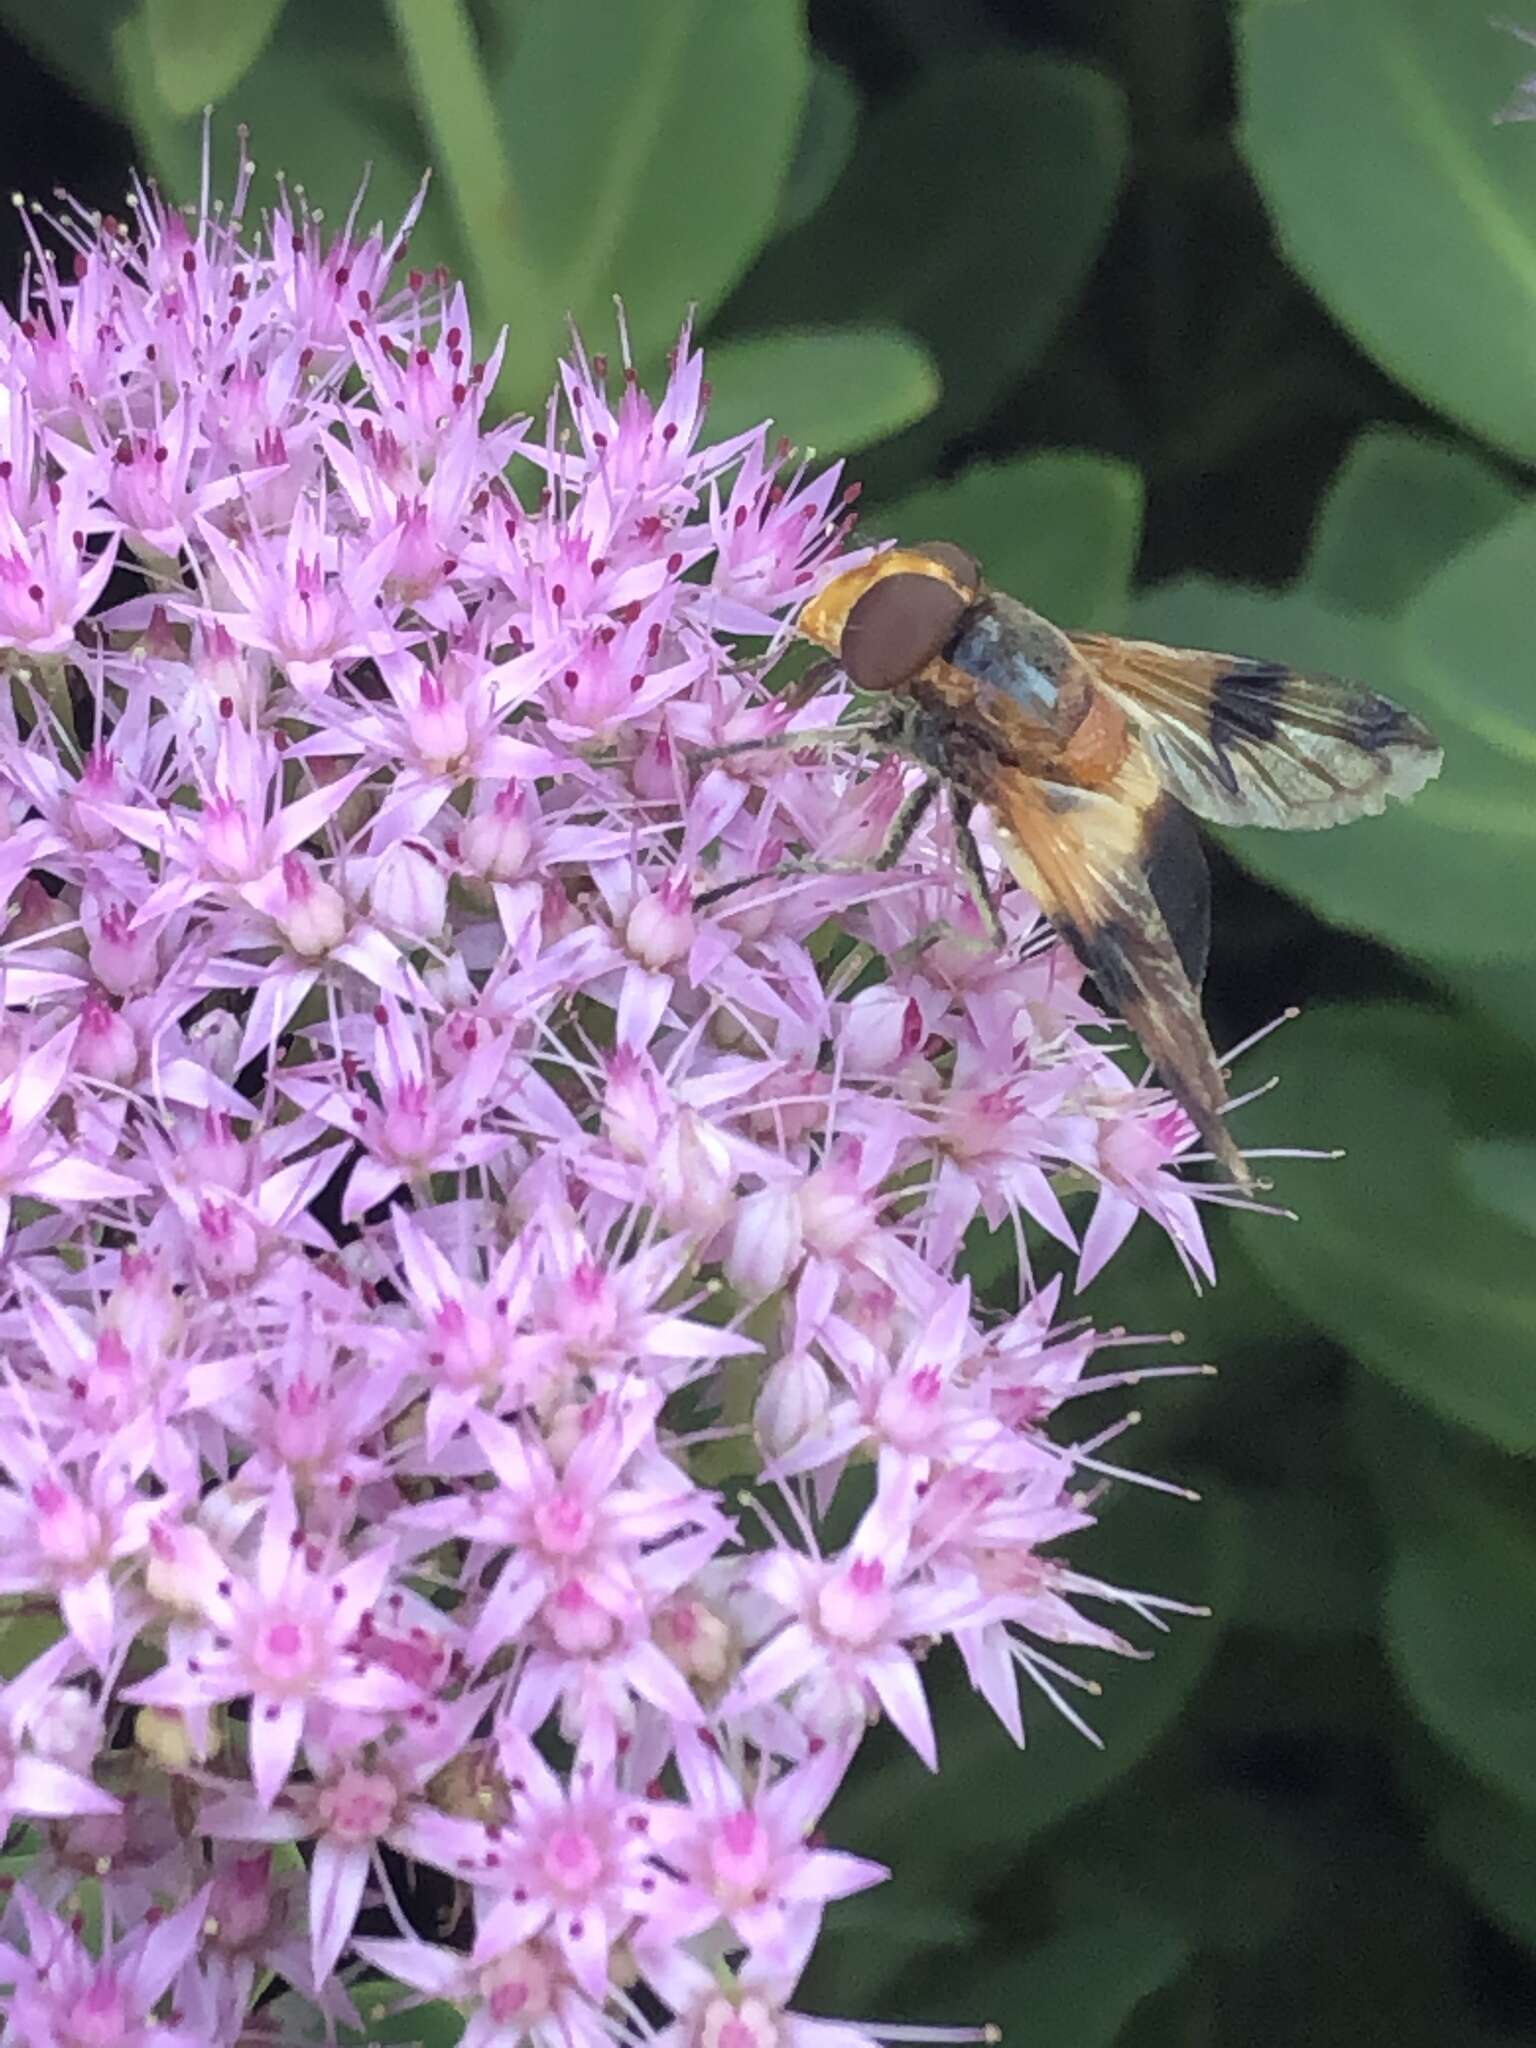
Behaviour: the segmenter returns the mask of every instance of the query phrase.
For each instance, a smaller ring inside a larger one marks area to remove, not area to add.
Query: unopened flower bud
[[[299,855],[288,855],[282,862],[283,895],[273,918],[292,950],[302,958],[319,958],[341,942],[349,926],[344,902],[338,890],[315,873],[311,865]]]
[[[461,761],[469,746],[469,729],[465,709],[438,678],[423,674],[417,701],[405,714],[406,735],[428,773],[443,774]]]
[[[464,864],[473,873],[489,881],[512,881],[524,872],[533,848],[533,828],[525,789],[520,785],[508,784],[499,792],[490,807],[469,817],[458,836]]]
[[[543,1603],[541,1616],[557,1649],[566,1656],[601,1656],[611,1648],[618,1632],[618,1624],[607,1608],[592,1597],[580,1577],[573,1576],[564,1580]]]
[[[186,1313],[164,1261],[154,1254],[124,1253],[116,1285],[105,1302],[100,1317],[100,1328],[126,1336],[131,1343],[165,1351],[173,1349],[182,1332]]]
[[[286,1895],[272,1885],[272,1851],[268,1848],[248,1857],[237,1857],[217,1871],[210,1893],[207,1914],[211,1938],[224,1953],[255,1948],[272,1938],[275,1928],[280,1927],[287,1902]]]
[[[124,1087],[133,1079],[139,1064],[139,1049],[133,1030],[120,1011],[114,1009],[99,992],[93,990],[87,994],[81,1009],[80,1026],[73,1048],[73,1065],[77,1071],[93,1079]]]
[[[694,1110],[684,1106],[665,1135],[654,1161],[659,1209],[672,1226],[702,1235],[711,1234],[728,1220],[734,1206],[735,1174],[730,1147],[720,1132]]]
[[[678,774],[673,746],[665,732],[658,732],[643,743],[631,764],[630,780],[637,795],[650,801],[663,802],[676,797],[678,792]]]
[[[731,1674],[737,1661],[735,1640],[729,1623],[701,1600],[681,1596],[656,1613],[653,1636],[665,1655],[689,1680],[710,1688],[720,1687]]]
[[[694,2024],[692,2048],[780,2048],[783,2034],[774,2005],[760,1995],[750,1994],[737,1998],[713,1997]]]
[[[265,696],[266,657],[239,647],[222,623],[208,624],[200,619],[194,627],[192,642],[192,670],[213,705],[229,707],[229,715],[247,725],[260,710]]]
[[[878,1072],[895,1066],[915,1054],[925,1035],[921,1010],[916,998],[885,982],[860,991],[848,1004],[842,1038],[848,1064],[853,1071]]]
[[[153,934],[145,927],[135,927],[132,907],[124,902],[100,905],[88,897],[82,905],[81,922],[89,937],[88,960],[93,975],[108,992],[120,996],[129,995],[153,982],[158,972],[157,950]]]
[[[31,1748],[40,1756],[73,1769],[89,1771],[104,1743],[100,1709],[86,1690],[74,1685],[60,1685],[51,1687],[28,1713],[27,1728]]]
[[[239,1020],[229,1011],[223,1008],[211,1011],[188,1027],[186,1033],[188,1045],[198,1064],[226,1083],[232,1083],[240,1067],[239,1054],[242,1036]]]
[[[545,2020],[552,2008],[555,1986],[551,1970],[531,1945],[502,1950],[478,1971],[477,1987],[496,2032],[522,2032]]]
[[[545,1431],[544,1447],[556,1469],[562,1472],[584,1439],[585,1404],[568,1400],[560,1404],[551,1417]]]
[[[201,1730],[194,1728],[193,1719],[175,1709],[140,1706],[134,1719],[134,1738],[137,1748],[168,1771],[183,1772],[211,1761],[218,1753],[221,1743],[217,1721],[207,1717]]]
[[[348,1845],[370,1845],[393,1824],[399,1804],[399,1790],[394,1781],[382,1772],[369,1772],[349,1764],[319,1790],[315,1803],[317,1817],[324,1835]]]
[[[191,1234],[193,1257],[200,1270],[210,1279],[226,1283],[247,1279],[255,1272],[260,1262],[260,1249],[254,1228],[246,1216],[233,1204],[205,1198],[200,1204],[195,1228]]]
[[[684,957],[692,946],[694,935],[691,886],[685,871],[677,868],[669,875],[658,892],[644,891],[632,907],[626,925],[625,946],[634,958],[650,970],[662,970]]]
[[[784,1456],[823,1427],[831,1404],[831,1383],[825,1368],[806,1350],[789,1353],[776,1362],[765,1377],[754,1411],[754,1430],[763,1449],[772,1457]]]
[[[728,1283],[748,1302],[761,1301],[784,1286],[802,1256],[803,1235],[798,1202],[793,1188],[774,1186],[751,1195],[738,1205],[730,1247],[723,1266]]]
[[[602,1111],[602,1135],[620,1156],[635,1163],[655,1157],[669,1107],[667,1092],[650,1057],[621,1045],[608,1059]]]
[[[874,1222],[874,1205],[860,1187],[850,1164],[839,1162],[809,1174],[800,1191],[800,1216],[806,1243],[818,1254],[832,1259],[843,1255],[866,1237]]]
[[[375,870],[370,889],[370,905],[382,928],[409,941],[429,940],[441,934],[447,915],[447,879],[434,858],[416,843],[402,842],[388,849]]]
[[[225,1562],[206,1532],[196,1524],[179,1522],[168,1517],[152,1524],[147,1545],[144,1584],[150,1598],[180,1615],[201,1616],[209,1593],[227,1573]]]

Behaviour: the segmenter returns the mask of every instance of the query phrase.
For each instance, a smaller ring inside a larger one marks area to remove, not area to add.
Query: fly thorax
[[[1003,594],[991,594],[970,607],[943,658],[975,681],[1005,694],[1027,718],[1064,741],[1086,712],[1088,686],[1081,658],[1065,635],[1045,618]]]

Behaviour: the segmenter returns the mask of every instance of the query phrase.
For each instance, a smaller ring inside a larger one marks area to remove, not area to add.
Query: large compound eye
[[[979,592],[981,585],[980,565],[968,552],[955,544],[943,541],[921,542],[905,551],[923,556],[933,561],[950,573],[960,587],[968,596],[973,597]]]
[[[954,633],[969,601],[941,579],[919,573],[894,573],[873,584],[854,604],[844,625],[839,646],[840,664],[857,690],[874,693],[897,689],[914,677],[936,657]]]

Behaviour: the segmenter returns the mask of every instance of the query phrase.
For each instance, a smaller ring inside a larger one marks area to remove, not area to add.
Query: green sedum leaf
[[[55,1615],[24,1614],[13,1611],[15,1603],[11,1601],[0,1613],[0,1683],[14,1677],[63,1636],[63,1622]]]
[[[361,2029],[343,2029],[340,2037],[346,2048],[383,2048],[383,2044],[392,2044],[392,2048],[450,2048],[462,2038],[466,2018],[458,2008],[444,2001],[417,2002],[419,1994],[392,1981],[374,1978],[352,1987],[352,2000],[365,2023]],[[278,2006],[292,2005],[294,2021],[313,2023],[314,2004],[288,1993]]]
[[[118,110],[112,67],[103,57],[120,25],[135,10],[136,0],[71,0],[69,5],[43,5],[37,0],[0,0],[0,17],[10,32],[44,65],[66,80],[81,99],[107,113]]]
[[[1438,1817],[1433,1836],[1434,1846],[1468,1886],[1483,1906],[1515,1939],[1536,1950],[1536,1813],[1470,1790],[1448,1802]]]
[[[528,248],[558,307],[596,334],[611,327],[613,293],[624,300],[637,360],[655,359],[670,343],[690,301],[707,314],[744,272],[771,233],[795,149],[811,73],[799,0],[646,0],[646,4],[615,7],[606,0],[530,0],[521,12],[511,63],[501,89],[505,139],[515,172]]]
[[[1248,1215],[1238,1219],[1241,1242],[1276,1289],[1398,1387],[1440,1414],[1514,1452],[1536,1449],[1536,1265],[1527,1236],[1467,1202],[1458,1167],[1468,1111],[1457,1096],[1479,1106],[1509,1083],[1505,1071],[1461,1019],[1381,1005],[1316,1011],[1286,1033],[1280,1090],[1244,1113],[1257,1140],[1345,1148],[1346,1158],[1332,1164],[1278,1164],[1279,1197],[1300,1212],[1299,1224]]]
[[[1532,660],[1532,561],[1536,559],[1536,503],[1527,502],[1448,562],[1421,590],[1405,614],[1405,650],[1418,693],[1447,719],[1456,721],[1517,766],[1528,806],[1531,772],[1536,769],[1536,669]]]
[[[1451,557],[1520,509],[1520,497],[1506,480],[1472,452],[1394,426],[1368,428],[1349,448],[1331,480],[1314,532],[1304,580],[1310,593],[1330,607],[1394,619]]]
[[[1474,1140],[1462,1147],[1459,1159],[1463,1179],[1479,1202],[1529,1234],[1536,1235],[1536,1142],[1507,1139]]]
[[[1253,1951],[1280,1935],[1308,1897],[1308,1871],[1299,1829],[1287,1825],[1288,1816],[1257,1794],[1190,1780],[1175,1770],[1149,1774],[1063,1832],[1050,1863],[1060,1901],[1072,1918],[1097,1919],[1113,1901],[1155,1902],[1159,1916],[1177,1925],[1192,1949],[1233,1956]],[[1247,1662],[1258,1663],[1251,1641],[1240,1652]],[[1262,1834],[1265,1856],[1256,1859],[1252,1845]]]
[[[772,245],[729,309],[731,331],[824,317],[830,299],[840,317],[888,322],[914,334],[932,350],[944,379],[944,402],[914,438],[914,461],[987,412],[999,394],[1038,361],[1080,291],[1106,234],[1123,176],[1127,149],[1123,100],[1110,83],[1082,66],[1051,59],[990,54],[935,65],[911,90],[868,116],[848,170],[813,219]]]
[[[1521,72],[1520,52],[1480,11],[1445,0],[1250,0],[1241,17],[1242,144],[1292,262],[1365,349],[1415,393],[1489,440],[1527,458],[1536,457],[1536,378],[1531,375],[1530,335],[1536,328],[1536,159],[1527,129],[1494,123]]]
[[[851,327],[791,330],[713,345],[707,357],[711,387],[710,434],[719,440],[770,419],[799,447],[824,456],[854,451],[891,434],[929,413],[940,395],[937,376],[928,354],[909,337],[889,329]]]
[[[143,22],[155,87],[169,115],[181,117],[199,115],[205,105],[221,100],[235,89],[271,39],[286,0],[241,0],[241,5],[229,5],[227,0],[143,0]]]
[[[954,481],[919,490],[878,512],[879,528],[907,540],[942,538],[965,546],[979,558],[988,581],[1063,623],[1113,627],[1124,609],[1140,536],[1143,495],[1139,475],[1127,466],[1086,452],[1047,453],[1007,463],[974,465]]]
[[[1131,1905],[1099,1919],[1081,1920],[1054,1936],[975,1974],[967,1992],[969,2007],[1000,2026],[1005,2039],[1027,2040],[1035,2048],[1112,2048],[1137,2006],[1180,1976],[1192,1959],[1190,1948],[1173,1921]]]
[[[813,61],[809,90],[804,100],[799,132],[781,195],[775,228],[785,233],[811,217],[824,201],[847,166],[855,144],[861,112],[860,94],[847,73],[819,55]]]
[[[1428,1728],[1484,1781],[1524,1808],[1536,1811],[1536,1747],[1531,1740],[1531,1703],[1536,1697],[1536,1537],[1511,1515],[1465,1500],[1450,1529],[1404,1548],[1391,1571],[1385,1607],[1386,1644],[1396,1672]]]
[[[368,184],[359,219],[364,228],[382,220],[387,232],[396,226],[416,197],[427,166],[427,147],[419,134],[387,121],[373,104],[349,97],[333,72],[317,64],[296,39],[281,31],[250,67],[239,88],[240,121],[249,129],[259,180],[279,172],[339,229],[367,172]],[[201,117],[176,118],[165,106],[156,87],[153,57],[144,20],[136,17],[121,27],[112,45],[125,107],[139,140],[168,194],[178,201],[196,197],[201,173],[203,126]],[[458,272],[463,268],[450,216],[438,195],[429,192],[411,242],[413,260],[425,268],[441,263]],[[233,123],[220,123],[214,133],[214,192],[230,190],[238,141]]]

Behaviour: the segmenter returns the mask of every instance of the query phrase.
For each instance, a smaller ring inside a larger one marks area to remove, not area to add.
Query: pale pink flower
[[[51,1756],[31,1738],[33,1726],[50,1713],[56,1716],[55,1693],[77,1659],[75,1646],[67,1640],[44,1652],[0,1688],[0,1833],[17,1817],[56,1818],[65,1816],[113,1814],[119,1810],[119,1801],[96,1785],[88,1775]]]
[[[866,2048],[866,2037],[789,2004],[825,1914],[884,1873],[813,1836],[870,1723],[886,1717],[931,1767],[938,1751],[921,1668],[942,1637],[1009,1735],[1023,1737],[1022,1676],[1072,1719],[1073,1652],[1137,1654],[1101,1614],[1162,1628],[1177,1599],[1100,1583],[1072,1560],[1109,1484],[1115,1422],[1075,1443],[1058,1411],[1133,1376],[1089,1365],[1111,1338],[1060,1313],[1145,1215],[1201,1280],[1211,1268],[1196,1202],[1237,1192],[1188,1174],[1193,1135],[1161,1089],[1130,1084],[1093,1037],[1081,972],[1018,888],[1001,890],[1002,948],[982,929],[937,805],[893,871],[874,866],[917,772],[827,735],[856,703],[837,679],[803,703],[776,688],[800,607],[846,554],[856,490],[753,430],[713,440],[702,357],[685,327],[658,389],[577,343],[537,424],[494,417],[501,338],[475,338],[463,288],[395,269],[409,227],[323,226],[294,189],[259,215],[244,158],[231,201],[180,209],[138,184],[128,226],[81,208],[19,216],[32,247],[19,315],[0,319],[0,756],[0,1586],[59,1640],[0,1690],[0,1814],[25,1821],[23,1885],[0,1915],[1,2044],[349,2038],[364,2026],[345,1989],[379,1972],[464,2010],[468,2048]],[[977,1224],[1014,1235],[1019,1292],[972,1293],[962,1255]],[[427,1938],[437,1873],[464,1888],[459,1947]],[[100,1939],[56,1920],[89,1879]],[[1039,1286],[1024,1253],[1042,1230],[1058,1278]]]
[[[381,1595],[393,1564],[389,1549],[377,1546],[333,1570],[311,1553],[299,1526],[291,1487],[284,1476],[272,1484],[252,1569],[219,1581],[204,1596],[206,1628],[173,1664],[129,1689],[125,1697],[140,1704],[195,1709],[236,1698],[250,1698],[251,1777],[260,1803],[271,1806],[294,1765],[308,1720],[324,1707],[359,1708],[385,1715],[407,1709],[419,1701],[418,1688],[358,1656],[353,1643],[363,1617]]]
[[[111,2042],[114,2048],[203,2048],[196,2035],[181,2026],[156,2021],[155,2010],[168,1987],[189,1960],[200,1937],[209,1894],[203,1888],[172,1914],[129,1931],[99,1958],[89,1952],[72,1925],[42,1910],[24,1889],[17,1894],[16,1909],[26,1940],[25,1951],[0,1940],[0,1984],[9,1988],[0,2040],[9,2048],[41,2048],[44,2043]]]

